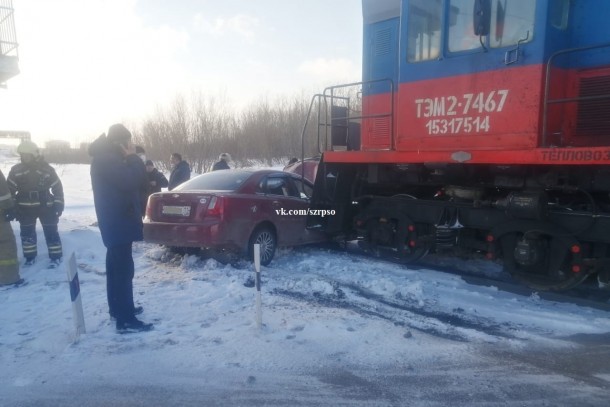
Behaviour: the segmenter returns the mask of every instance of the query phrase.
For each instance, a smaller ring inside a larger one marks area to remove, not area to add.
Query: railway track
[[[410,269],[432,270],[460,276],[465,281],[470,284],[482,286],[494,286],[503,291],[526,297],[536,295],[540,298],[545,300],[579,305],[605,311],[610,311],[610,287],[600,288],[596,280],[592,279],[587,280],[577,287],[563,292],[536,291],[517,282],[507,273],[502,270],[500,265],[496,264],[496,270],[492,273],[480,271],[469,267],[470,261],[483,262],[488,260],[479,259],[463,260],[448,256],[438,255],[429,255],[415,264],[404,265]],[[355,242],[350,242],[339,250],[336,246],[334,249],[348,252],[352,255],[370,258],[376,258],[362,251]],[[401,264],[398,260],[378,256],[377,259],[395,264]]]
[[[304,284],[298,285],[286,284],[296,277],[292,274],[284,275],[280,273],[264,283],[272,294],[296,300],[313,307],[345,309],[359,314],[366,318],[377,318],[385,320],[405,329],[405,338],[411,337],[411,332],[420,332],[456,342],[503,341],[527,341],[535,338],[560,339],[557,335],[538,324],[524,322],[523,317],[528,311],[514,321],[504,317],[498,318],[477,308],[482,305],[446,306],[452,302],[441,301],[445,292],[451,294],[451,285],[441,285],[432,297],[402,295],[399,290],[395,292],[383,292],[362,284],[341,272],[307,269],[307,279],[315,281],[314,285]],[[483,272],[467,268],[471,262],[451,262],[451,266],[442,263],[450,260],[442,256],[430,256],[425,262],[407,267],[411,270],[419,268],[423,274],[431,270],[458,276],[470,286],[492,286],[501,292],[511,293],[523,297],[523,304],[532,304],[528,297],[536,296],[543,300],[572,304],[610,312],[610,292],[596,289],[590,284],[562,293],[535,292],[511,280],[510,276],[499,269]],[[354,245],[349,245],[341,250],[350,257],[356,256],[368,259],[373,258]],[[380,263],[400,264],[390,259],[376,258]],[[315,287],[323,281],[322,287],[333,287],[316,291]],[[513,301],[504,296],[498,295],[498,301]],[[486,295],[494,296],[493,291],[485,290]],[[315,257],[316,248],[310,254]],[[473,287],[473,294],[479,290]],[[383,271],[376,271],[381,276]],[[340,264],[343,258],[337,260]]]
[[[492,285],[503,291],[524,296],[538,295],[541,299],[558,302],[569,303],[606,311],[610,311],[610,289],[605,289],[598,286],[597,281],[586,281],[578,287],[562,292],[539,291],[534,290],[514,281],[508,273],[500,272],[497,276],[480,274],[457,267],[451,267],[435,264],[434,257],[426,261],[421,263],[421,267],[458,275],[470,284],[488,286]]]

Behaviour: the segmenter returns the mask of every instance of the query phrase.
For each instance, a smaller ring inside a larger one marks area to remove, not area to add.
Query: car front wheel
[[[250,259],[254,260],[254,244],[260,244],[260,264],[266,266],[271,262],[274,256],[277,242],[275,234],[269,227],[258,227],[252,234],[249,241],[249,255]]]

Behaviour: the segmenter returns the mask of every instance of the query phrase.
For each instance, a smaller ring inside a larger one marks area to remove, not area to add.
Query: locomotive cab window
[[[517,45],[519,42],[524,43],[530,42],[533,38],[534,34],[534,23],[536,4],[536,0],[492,0],[491,27],[489,38],[490,47],[497,48]]]
[[[482,41],[492,48],[498,48],[516,45],[519,42],[524,43],[532,41],[534,30],[534,17],[536,5],[536,0],[491,0],[491,9],[489,25],[490,29],[488,39],[484,37]],[[481,48],[481,38],[474,33],[473,18],[473,12],[475,5],[475,0],[450,0],[448,38],[447,47],[450,52],[456,52]],[[563,13],[562,8],[557,13]],[[556,3],[564,3],[560,0]]]
[[[408,16],[407,58],[409,62],[416,62],[436,59],[440,56],[442,9],[442,0],[411,0],[408,4]]]
[[[447,47],[450,52],[455,52],[476,49],[481,47],[479,36],[474,34],[473,19],[473,11],[475,0],[450,0],[449,17],[448,42]]]

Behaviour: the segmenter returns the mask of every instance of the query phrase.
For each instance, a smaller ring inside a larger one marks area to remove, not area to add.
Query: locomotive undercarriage
[[[336,216],[325,219],[310,219],[310,225],[322,226],[330,233],[356,239],[365,251],[378,256],[388,256],[406,263],[416,262],[429,253],[440,253],[477,255],[499,260],[512,276],[533,289],[561,291],[576,286],[593,274],[606,286],[610,281],[610,179],[607,167],[579,167],[436,165],[340,164],[323,164],[317,177],[324,177],[323,182],[317,183],[312,204],[317,208],[335,209]]]

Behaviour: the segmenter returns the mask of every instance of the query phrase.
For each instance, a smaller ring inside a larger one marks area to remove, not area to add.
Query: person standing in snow
[[[213,171],[228,169],[230,169],[230,167],[228,164],[229,161],[231,161],[231,156],[227,153],[221,153],[219,157],[219,161],[218,161],[213,165],[212,170]]]
[[[16,241],[10,223],[15,218],[14,203],[6,179],[0,169],[0,286],[18,284],[23,281],[19,275],[19,266]]]
[[[19,222],[23,255],[25,259],[25,265],[33,264],[37,255],[37,244],[36,223],[39,218],[42,225],[50,260],[50,267],[56,267],[60,263],[62,255],[62,245],[58,231],[58,221],[64,209],[64,196],[62,184],[54,169],[43,159],[36,144],[29,140],[23,140],[17,148],[21,158],[21,163],[17,164],[11,168],[7,180],[10,191],[16,203],[17,211],[16,217]]]
[[[182,156],[178,153],[172,153],[170,159],[173,168],[170,176],[168,188],[169,191],[173,190],[177,186],[190,179],[190,172],[191,172],[189,164],[185,161],[182,160]]]
[[[147,197],[153,193],[160,192],[162,188],[168,187],[169,183],[167,179],[164,174],[160,172],[155,168],[154,163],[150,160],[146,160],[146,168],[148,180],[148,192]]]
[[[160,192],[162,188],[168,187],[168,181],[164,174],[160,172],[154,167],[154,163],[150,160],[147,160],[145,164],[146,165],[147,179],[147,186],[143,204],[143,211],[145,215],[148,198],[152,193]]]
[[[131,133],[121,124],[114,124],[109,128],[108,135],[103,134],[94,141],[89,148],[89,154],[92,158],[90,172],[96,213],[103,242],[107,249],[106,262],[107,293],[110,317],[115,319],[118,333],[145,331],[151,330],[153,325],[137,320],[136,315],[142,312],[142,307],[135,307],[133,297],[134,262],[132,252],[132,243],[143,239],[141,186],[147,181],[144,162],[136,155],[135,147],[131,141]]]

